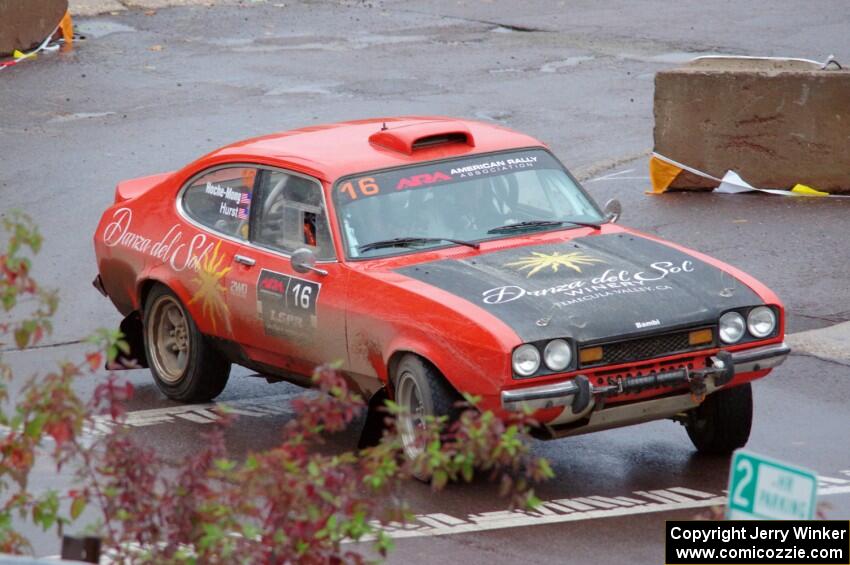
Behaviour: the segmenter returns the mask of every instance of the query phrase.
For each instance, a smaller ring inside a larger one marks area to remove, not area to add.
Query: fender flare
[[[446,347],[446,344],[436,344],[429,340],[400,336],[389,342],[382,356],[384,374],[379,373],[379,377],[388,391],[390,398],[394,398],[392,387],[391,375],[399,360],[406,354],[417,355],[433,366],[452,388],[459,392],[462,390],[476,394],[498,395],[501,385],[500,379],[495,378],[489,382],[485,380],[475,380],[477,390],[470,390],[469,386],[461,387],[456,380],[458,371],[452,372],[451,368],[458,369],[458,361],[472,363],[463,351],[454,351]]]

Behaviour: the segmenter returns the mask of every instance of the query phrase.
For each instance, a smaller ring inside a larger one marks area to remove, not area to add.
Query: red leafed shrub
[[[326,434],[344,431],[366,408],[363,400],[349,390],[343,377],[331,367],[319,367],[314,374],[315,389],[292,402],[296,416],[283,427],[277,447],[238,458],[229,454],[223,435],[232,420],[224,404],[218,408],[220,417],[194,454],[178,461],[166,459],[154,449],[137,442],[121,423],[133,388],[111,372],[106,378],[92,375],[128,348],[117,332],[100,330],[89,340],[93,349],[79,364],[65,363],[53,372],[30,379],[12,400],[4,392],[14,375],[0,357],[3,438],[0,442],[0,552],[18,553],[30,549],[16,525],[28,518],[46,530],[57,525],[60,532],[87,510],[96,516],[98,532],[112,558],[155,563],[361,563],[365,558],[353,550],[350,541],[372,541],[377,552],[385,556],[392,543],[380,526],[390,521],[402,522],[410,516],[400,488],[412,476],[430,475],[432,489],[439,490],[450,481],[471,481],[477,472],[497,481],[510,506],[534,506],[533,484],[553,476],[546,460],[531,458],[525,438],[531,422],[526,416],[506,424],[491,413],[475,410],[473,398],[456,422],[429,421],[421,433],[423,452],[415,461],[406,460],[390,421],[400,408],[387,402],[388,428],[376,446],[334,454],[320,447]],[[42,291],[29,275],[30,263],[21,252],[36,253],[42,240],[26,216],[15,215],[3,223],[10,237],[5,255],[0,256],[0,295],[5,313],[31,301],[23,321],[0,324],[0,339],[11,334],[19,350],[34,345],[50,330],[49,320],[56,308],[56,295]],[[51,457],[58,469],[72,465],[77,480],[65,491],[52,490],[37,496],[30,491],[27,481],[37,457]],[[73,387],[80,378],[100,378],[92,398],[83,401]],[[95,425],[95,417],[112,421],[111,431],[92,441],[83,431]]]

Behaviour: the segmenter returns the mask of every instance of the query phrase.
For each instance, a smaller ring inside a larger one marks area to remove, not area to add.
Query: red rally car
[[[540,437],[560,437],[665,418],[682,422],[699,451],[728,453],[747,442],[752,418],[751,381],[765,376],[786,358],[783,305],[772,291],[741,271],[695,251],[616,225],[620,206],[614,201],[603,212],[544,144],[534,138],[491,124],[435,117],[403,117],[322,125],[241,141],[208,154],[178,171],[119,182],[113,205],[105,211],[94,238],[99,273],[94,284],[126,316],[121,326],[131,345],[131,357],[150,369],[159,388],[171,399],[190,402],[213,400],[225,387],[233,362],[268,376],[307,386],[316,365],[336,361],[354,388],[368,398],[384,393],[410,410],[398,423],[406,449],[413,454],[415,431],[423,416],[447,414],[461,392],[481,397],[480,406],[504,417],[527,407],[535,411]]]

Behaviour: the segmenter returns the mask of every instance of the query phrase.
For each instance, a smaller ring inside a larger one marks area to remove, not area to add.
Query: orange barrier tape
[[[668,162],[662,160],[652,155],[649,163],[650,177],[653,189],[652,194],[659,194],[664,193],[683,169],[680,168]]]
[[[66,49],[71,47],[73,43],[73,21],[69,11],[67,10],[60,23],[60,28],[63,40],[64,40],[64,46]]]

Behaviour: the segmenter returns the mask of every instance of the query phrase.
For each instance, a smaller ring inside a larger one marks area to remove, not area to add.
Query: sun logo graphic
[[[542,270],[550,269],[554,272],[558,272],[560,267],[571,269],[577,272],[581,273],[581,266],[587,266],[599,263],[604,263],[603,260],[587,255],[579,251],[567,253],[563,253],[556,251],[549,254],[538,252],[532,252],[531,256],[525,257],[517,261],[505,264],[506,267],[514,267],[521,271],[528,270],[527,277],[528,279]]]
[[[228,331],[230,326],[229,319],[229,309],[225,300],[226,287],[222,281],[225,275],[231,270],[231,266],[221,267],[225,260],[225,254],[219,254],[221,241],[218,241],[211,254],[207,254],[198,264],[193,281],[198,287],[188,304],[199,303],[202,308],[203,316],[210,320],[214,331],[216,330],[218,318],[222,319]]]

